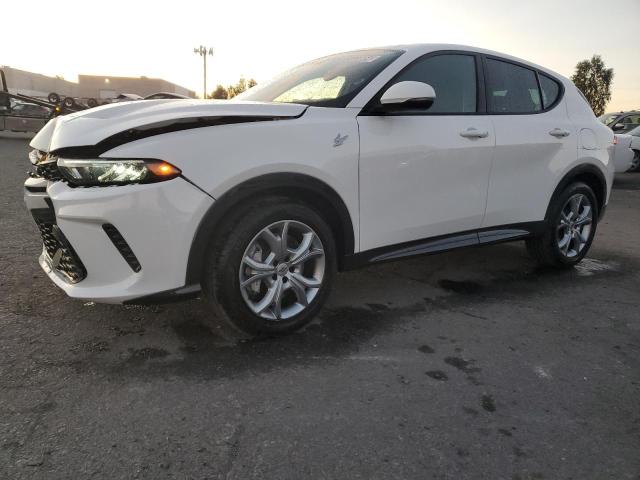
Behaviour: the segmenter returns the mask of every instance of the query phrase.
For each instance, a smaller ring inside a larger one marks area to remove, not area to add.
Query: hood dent
[[[108,137],[94,145],[85,145],[62,147],[52,151],[53,154],[70,158],[90,158],[97,157],[106,152],[121,145],[145,138],[158,135],[185,130],[214,126],[244,123],[287,120],[299,118],[305,113],[306,109],[299,114],[294,116],[221,116],[181,118],[148,124],[122,131]]]
[[[43,151],[58,152],[64,149],[76,150],[80,149],[86,153],[104,152],[115,146],[151,136],[189,129],[220,125],[250,122],[282,120],[298,118],[307,110],[308,105],[276,103],[213,101],[151,100],[110,105],[58,117],[48,123],[31,142],[33,147]]]

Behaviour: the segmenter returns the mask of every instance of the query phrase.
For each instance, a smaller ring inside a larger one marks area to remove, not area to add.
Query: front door
[[[477,229],[481,226],[486,206],[487,190],[493,155],[495,138],[491,121],[482,113],[485,104],[478,94],[478,64],[480,59],[476,55],[448,52],[423,56],[399,73],[387,87],[401,81],[419,81],[432,85],[437,96],[432,106],[425,110],[404,110],[388,114],[375,114],[375,109],[366,109],[358,118],[360,134],[360,251],[407,242]]]

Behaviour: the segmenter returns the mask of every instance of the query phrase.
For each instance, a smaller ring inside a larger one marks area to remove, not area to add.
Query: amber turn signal
[[[176,167],[166,162],[157,160],[159,161],[147,161],[146,165],[150,172],[154,174],[155,176],[167,178],[168,177],[172,178],[180,175],[181,171]]]

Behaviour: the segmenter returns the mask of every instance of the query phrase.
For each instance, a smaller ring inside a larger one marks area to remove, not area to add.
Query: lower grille
[[[61,273],[68,283],[77,283],[84,279],[87,275],[85,267],[68,241],[56,223],[55,215],[52,209],[33,209],[31,213],[40,231],[44,245],[44,249],[47,255],[52,268]]]

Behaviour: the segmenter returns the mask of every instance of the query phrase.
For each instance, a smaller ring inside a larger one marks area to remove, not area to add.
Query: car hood
[[[297,104],[207,100],[184,100],[162,99],[119,103],[102,106],[54,118],[32,139],[31,146],[39,150],[48,152],[65,148],[94,146],[119,136],[124,140],[132,141],[136,139],[135,133],[145,132],[142,137],[191,128],[229,123],[241,123],[245,121],[255,121],[294,118],[303,114],[308,106]]]

